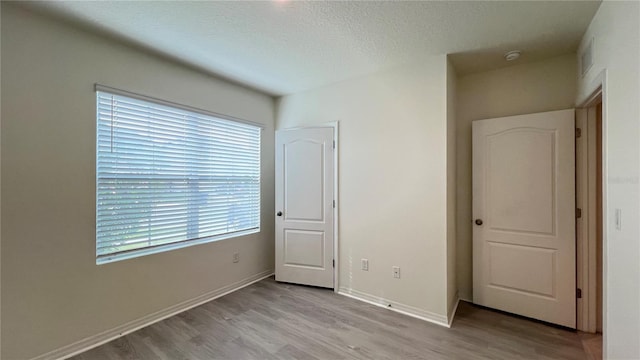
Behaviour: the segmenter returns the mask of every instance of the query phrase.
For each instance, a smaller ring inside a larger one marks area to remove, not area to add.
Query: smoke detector
[[[512,50],[514,51],[510,51],[504,54],[504,57],[506,61],[513,61],[519,58],[521,54],[521,51],[519,50]]]

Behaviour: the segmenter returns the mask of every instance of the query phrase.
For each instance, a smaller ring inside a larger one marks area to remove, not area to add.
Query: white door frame
[[[595,139],[595,107],[598,103],[602,103],[601,125],[602,151],[601,156],[602,164],[602,210],[602,306],[603,353],[606,354],[607,340],[606,336],[607,320],[607,236],[608,218],[607,201],[608,185],[606,180],[607,168],[606,145],[607,113],[606,73],[604,71],[599,74],[594,82],[600,86],[581,104],[576,113],[576,126],[582,129],[582,141],[575,143],[584,147],[576,150],[587,154],[582,161],[582,171],[576,173],[576,181],[583,184],[581,191],[576,193],[576,203],[582,210],[582,221],[577,222],[580,231],[576,232],[577,269],[577,287],[582,290],[582,298],[577,300],[577,330],[594,333],[596,329],[596,318],[597,314],[596,305],[596,258],[597,254],[596,245],[596,217],[595,186],[590,185],[595,179],[589,180],[589,174],[586,168],[590,164],[594,166],[596,159],[595,146],[590,149],[587,145],[587,138]]]
[[[277,129],[282,131],[318,128],[332,128],[333,130],[334,143],[333,160],[334,171],[333,188],[334,189],[333,198],[335,202],[335,206],[333,209],[333,231],[334,245],[333,249],[334,269],[333,275],[334,279],[333,284],[334,284],[333,291],[338,294],[339,284],[339,208],[340,201],[339,200],[339,186],[338,175],[339,167],[338,163],[339,143],[338,139],[339,131],[339,121],[335,121],[317,125],[301,126],[291,128]]]

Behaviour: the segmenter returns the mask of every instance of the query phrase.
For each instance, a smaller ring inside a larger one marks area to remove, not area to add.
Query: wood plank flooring
[[[329,290],[279,283],[269,278],[233,293],[137,331],[79,355],[73,360],[165,359],[169,360],[222,359],[501,359],[587,359],[579,333],[481,308],[461,302],[451,330],[336,294]]]

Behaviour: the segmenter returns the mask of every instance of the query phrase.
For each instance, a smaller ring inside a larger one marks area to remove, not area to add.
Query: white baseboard
[[[98,334],[85,338],[81,340],[33,358],[33,360],[65,359],[101,345],[142,328],[180,313],[250,285],[274,274],[273,270],[268,270],[215,290],[211,291],[192,299],[177,304],[129,322]]]
[[[414,307],[362,292],[355,290],[342,287],[338,290],[338,294],[345,296],[381,307],[406,315],[449,328],[450,324],[447,317],[443,315],[434,313]]]

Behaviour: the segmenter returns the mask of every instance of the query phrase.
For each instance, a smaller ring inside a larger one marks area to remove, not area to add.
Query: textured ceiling
[[[460,1],[438,2],[425,1],[403,2],[320,2],[286,1],[282,0],[258,2],[237,1],[193,2],[39,2],[24,5],[62,16],[218,75],[275,95],[294,93],[395,66],[418,61],[422,57],[437,54],[453,54],[451,58],[459,74],[482,71],[507,66],[502,57],[503,51],[517,48],[524,51],[519,63],[574,52],[583,34],[600,3],[591,1]]]

